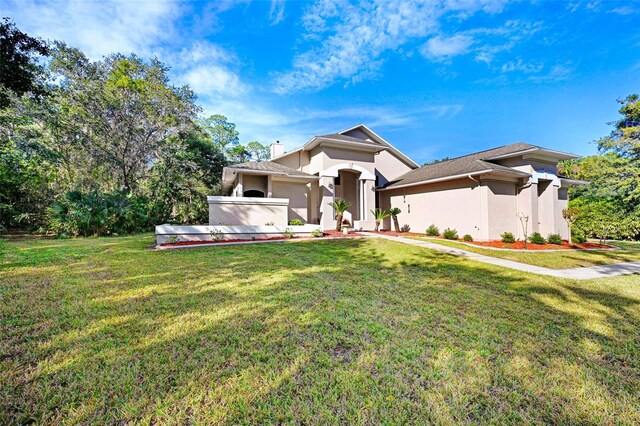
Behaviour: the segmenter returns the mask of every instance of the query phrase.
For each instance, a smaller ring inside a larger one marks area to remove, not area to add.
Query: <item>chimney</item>
[[[284,154],[284,145],[282,144],[278,141],[275,141],[277,142],[271,144],[270,147],[270,159],[272,159],[281,155]]]

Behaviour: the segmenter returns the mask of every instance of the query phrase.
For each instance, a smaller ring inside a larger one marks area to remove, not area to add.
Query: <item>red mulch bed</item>
[[[486,242],[468,242],[471,244],[479,246],[497,248],[501,248],[523,250],[562,250],[581,249],[585,250],[594,249],[610,249],[616,247],[595,243],[591,243],[587,242],[579,244],[570,244],[564,240],[562,245],[548,244],[539,244],[527,243],[526,249],[523,241],[517,241],[514,243],[505,243],[501,241],[488,241]]]
[[[355,232],[351,232],[350,231],[348,235],[343,234],[343,231],[329,230],[324,230],[323,232],[326,237],[337,238],[354,237],[358,237],[363,236],[365,235]]]
[[[206,241],[184,241],[173,243],[168,243],[160,245],[163,247],[190,246],[208,244],[214,244],[231,243],[242,242],[263,241],[284,240],[289,238],[282,236],[263,238],[249,239],[234,239],[215,241],[210,240]],[[324,237],[335,238],[344,238],[365,236],[356,232],[351,232],[347,235],[343,235],[342,231],[328,230],[324,230]],[[320,237],[297,236],[292,239],[305,239],[320,238]]]
[[[285,237],[272,237],[268,238],[244,239],[234,239],[215,241],[210,240],[208,241],[183,241],[174,243],[170,243],[162,244],[163,247],[186,246],[194,245],[211,244],[231,243],[238,242],[260,241],[279,240],[288,239]],[[297,239],[300,238],[309,238],[307,237],[293,237]]]
[[[413,232],[399,232],[388,230],[381,230],[377,232],[380,234],[391,236],[412,237],[417,237],[424,236],[424,234]],[[371,231],[374,232],[375,234],[375,231]]]

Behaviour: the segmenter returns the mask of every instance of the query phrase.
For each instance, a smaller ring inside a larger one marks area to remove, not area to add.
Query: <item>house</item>
[[[402,210],[399,221],[410,226],[411,230],[422,232],[432,223],[441,228],[455,228],[459,234],[471,234],[475,240],[496,240],[506,230],[521,238],[525,221],[529,235],[536,230],[545,236],[553,232],[568,238],[568,227],[562,216],[562,210],[567,207],[569,186],[584,183],[558,176],[557,165],[559,161],[577,158],[575,155],[524,143],[516,143],[420,167],[412,160],[365,125],[359,125],[334,134],[315,136],[300,148],[286,153],[279,141],[271,145],[271,160],[238,164],[225,167],[223,174],[223,191],[228,196],[208,197],[210,209],[210,225],[287,225],[292,219],[299,219],[306,223],[320,224],[323,229],[335,228],[335,216],[331,204],[337,197],[350,201],[351,207],[346,216],[356,229],[373,229],[375,223],[371,209],[397,207]],[[388,219],[382,226],[388,230],[391,225]]]

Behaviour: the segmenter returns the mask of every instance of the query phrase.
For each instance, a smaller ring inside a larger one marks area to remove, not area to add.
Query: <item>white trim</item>
[[[273,198],[251,197],[218,196],[208,196],[207,199],[208,204],[251,204],[274,205],[289,206],[289,198]]]
[[[345,163],[341,163],[330,167],[324,170],[320,173],[320,177],[330,177],[337,178],[340,170],[355,170],[361,173],[359,180],[371,180],[375,181],[375,175],[374,175],[363,167],[356,164]]]

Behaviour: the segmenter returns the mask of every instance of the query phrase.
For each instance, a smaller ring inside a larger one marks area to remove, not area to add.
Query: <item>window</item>
[[[264,198],[265,196],[264,192],[257,190],[246,190],[248,191],[244,191],[243,196],[246,197]]]
[[[337,178],[336,176],[334,179],[334,185],[338,186],[341,185],[341,179],[339,174]]]

